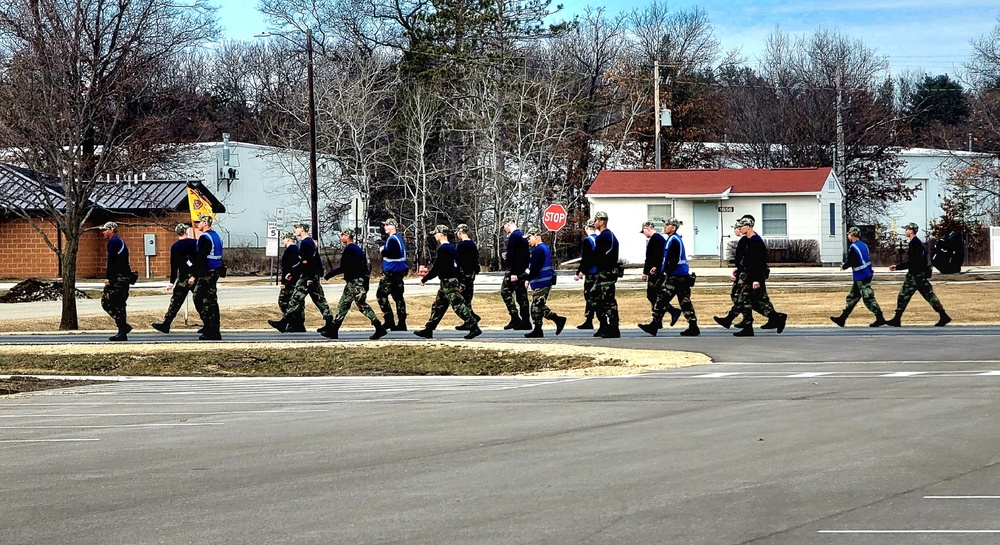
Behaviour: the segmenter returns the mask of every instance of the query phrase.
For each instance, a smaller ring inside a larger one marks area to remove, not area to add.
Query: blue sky
[[[933,74],[948,73],[954,76],[972,52],[969,42],[990,32],[998,23],[1000,4],[994,0],[715,0],[668,0],[669,10],[690,10],[697,6],[706,12],[715,30],[715,34],[725,49],[740,48],[752,65],[762,49],[765,39],[777,28],[789,35],[809,35],[821,27],[861,40],[867,46],[888,57],[893,73],[911,70]],[[213,0],[220,7],[219,16],[227,37],[235,39],[250,39],[265,28],[263,17],[255,10],[255,0]],[[618,0],[604,5],[609,13],[643,8],[649,4],[644,0]],[[562,0],[567,19],[589,6],[599,6],[602,2],[590,0]]]

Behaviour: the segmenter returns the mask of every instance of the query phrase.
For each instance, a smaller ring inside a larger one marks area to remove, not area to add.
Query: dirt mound
[[[63,283],[58,281],[54,282],[45,282],[33,279],[26,279],[16,285],[0,298],[0,303],[13,303],[43,301],[52,301],[61,300],[62,296]],[[81,290],[77,289],[76,294],[77,299],[89,299],[90,297]]]

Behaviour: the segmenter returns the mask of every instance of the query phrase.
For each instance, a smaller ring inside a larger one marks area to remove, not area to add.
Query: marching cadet
[[[720,325],[728,329],[731,327],[733,320],[744,312],[743,306],[738,303],[743,283],[739,281],[741,275],[743,270],[743,259],[747,241],[747,237],[743,236],[739,220],[733,226],[736,242],[733,255],[733,260],[734,268],[731,274],[730,279],[732,283],[731,294],[731,300],[732,304],[730,309],[724,317],[713,316],[713,319]],[[747,317],[745,314],[742,321],[736,324],[737,329],[743,329],[747,324]],[[752,215],[748,214],[739,219],[746,219],[754,220]]]
[[[930,270],[924,245],[916,235],[919,228],[916,223],[910,222],[904,226],[905,233],[909,240],[907,260],[897,265],[890,266],[889,271],[902,270],[908,270],[897,298],[897,305],[893,318],[887,321],[886,325],[894,327],[901,327],[901,318],[914,292],[918,291],[939,315],[939,319],[935,326],[941,328],[953,320],[945,311],[943,306],[934,292],[929,280],[930,276]]]
[[[281,320],[268,320],[268,324],[281,332],[305,332],[305,298],[308,294],[313,302],[321,312],[325,320],[325,325],[316,331],[321,333],[333,326],[333,315],[325,296],[320,280],[323,275],[323,269],[317,246],[309,234],[309,223],[300,222],[294,225],[294,233],[299,239],[299,274],[288,307]]]
[[[585,301],[585,321],[576,327],[578,329],[593,329],[593,319],[596,307],[596,294],[593,290],[593,286],[596,280],[597,272],[595,249],[597,230],[589,219],[585,227],[586,236],[581,245],[581,257],[574,281],[584,280],[583,292]]]
[[[741,235],[747,238],[743,260],[744,266],[741,276],[741,285],[739,298],[737,304],[743,307],[744,319],[744,326],[734,336],[753,336],[752,311],[756,311],[768,318],[767,322],[760,329],[775,329],[779,334],[784,330],[787,319],[787,314],[776,312],[767,294],[765,281],[769,274],[769,269],[767,265],[767,247],[763,240],[753,229],[754,219],[744,217],[737,222],[740,226]]]
[[[436,259],[431,269],[420,280],[421,287],[436,276],[440,281],[440,286],[435,300],[432,305],[429,319],[423,329],[413,332],[417,336],[428,339],[433,337],[433,332],[443,317],[450,303],[452,308],[468,327],[469,333],[463,338],[472,339],[483,333],[466,303],[460,291],[459,272],[457,261],[457,252],[454,246],[449,243],[448,235],[449,229],[444,225],[436,225],[433,234],[438,246]]]
[[[463,223],[456,226],[456,235],[460,241],[457,246],[457,262],[460,272],[461,293],[476,322],[480,323],[480,317],[475,312],[472,304],[475,278],[480,270],[480,253],[475,241],[471,240],[469,226]],[[456,326],[456,330],[468,330],[467,324]]]
[[[126,244],[118,235],[118,224],[110,220],[101,226],[102,234],[107,241],[107,258],[106,277],[101,299],[102,307],[115,322],[117,329],[117,333],[109,338],[110,341],[127,341],[127,335],[133,328],[127,322],[127,302],[133,275],[129,261],[129,251]]]
[[[860,229],[853,225],[848,231],[848,237],[851,242],[848,252],[847,261],[841,266],[842,271],[851,268],[853,280],[852,287],[846,298],[846,306],[839,316],[831,316],[830,319],[840,327],[844,327],[847,319],[859,301],[863,300],[865,305],[875,316],[875,321],[868,325],[872,327],[877,327],[887,324],[870,283],[873,277],[873,269],[867,245],[860,238]]]
[[[642,279],[647,282],[646,295],[654,315],[654,320],[650,325],[658,329],[662,328],[662,313],[658,322],[655,318],[657,301],[665,280],[662,270],[666,240],[657,230],[654,221],[647,221],[642,224],[641,233],[647,238],[645,258]],[[673,326],[680,314],[679,310],[671,308],[671,326]]]
[[[299,274],[300,262],[298,247],[296,243],[296,235],[292,232],[288,232],[284,234],[283,241],[285,248],[282,254],[281,261],[281,279],[279,284],[280,288],[278,302],[279,308],[283,314],[288,310],[290,303]],[[294,323],[304,322],[303,316],[297,316]]]
[[[178,239],[171,247],[170,254],[170,261],[171,267],[169,281],[171,285],[166,288],[173,291],[169,305],[162,322],[150,324],[155,329],[163,333],[169,333],[172,321],[176,316],[188,294],[191,290],[188,282],[197,251],[197,242],[188,236],[189,225],[180,222],[175,228]]]
[[[616,283],[619,277],[619,244],[617,239],[607,226],[609,216],[604,212],[596,212],[593,223],[599,233],[595,241],[596,266],[598,270],[597,277],[593,289],[596,293],[596,312],[601,325],[594,337],[606,338],[620,338],[618,307],[616,297]]]
[[[217,283],[223,268],[222,256],[223,252],[223,244],[220,236],[212,229],[213,217],[204,213],[200,217],[196,227],[200,234],[197,239],[197,251],[192,269],[192,275],[188,282],[192,289],[192,296],[195,306],[203,323],[202,333],[198,340],[221,340],[221,319],[217,296]]]
[[[662,325],[662,319],[666,311],[670,310],[669,301],[676,295],[680,309],[677,313],[683,313],[688,323],[688,328],[680,333],[681,336],[698,336],[700,332],[691,298],[691,288],[694,279],[691,273],[686,257],[686,251],[681,236],[676,231],[682,222],[675,218],[670,218],[664,221],[664,231],[668,237],[665,243],[664,256],[660,265],[651,269],[654,274],[659,274],[664,277],[654,308],[652,321],[648,324],[639,324],[640,329],[655,336]],[[676,320],[675,316],[671,322],[671,326]]]
[[[407,315],[404,297],[404,282],[409,270],[407,262],[405,243],[401,235],[397,233],[398,222],[392,217],[383,221],[383,229],[387,236],[385,243],[381,248],[382,268],[383,273],[376,292],[377,302],[384,316],[386,328],[393,331],[407,331],[406,317]],[[389,301],[390,295],[396,305],[396,312],[398,320],[394,318],[392,306]]]
[[[533,326],[533,330],[523,336],[527,338],[543,338],[542,323],[543,318],[551,320],[556,324],[556,336],[561,333],[568,319],[553,312],[547,305],[547,299],[552,286],[555,282],[555,274],[552,263],[550,250],[542,240],[540,228],[532,227],[527,232],[528,243],[531,248],[528,271],[522,277],[526,287],[532,289],[531,315]]]
[[[370,277],[366,257],[362,249],[354,243],[355,233],[353,229],[346,229],[341,232],[340,240],[345,245],[339,267],[328,272],[326,276],[327,280],[342,273],[345,280],[345,286],[331,326],[322,331],[322,336],[333,339],[338,339],[339,331],[342,323],[353,302],[357,306],[358,310],[367,317],[375,328],[375,332],[368,339],[376,340],[386,335],[388,331],[378,319],[374,311],[366,301],[366,297],[368,289],[367,285]]]
[[[504,223],[504,231],[509,234],[504,258],[506,273],[503,279],[500,292],[510,317],[510,321],[503,329],[526,330],[531,329],[529,314],[529,304],[524,283],[517,278],[524,273],[528,265],[529,249],[527,242],[513,219],[507,219]]]

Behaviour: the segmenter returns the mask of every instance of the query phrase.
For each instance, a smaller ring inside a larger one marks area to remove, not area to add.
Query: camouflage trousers
[[[283,282],[282,281],[278,299],[278,305],[283,315],[286,315],[294,292],[295,283],[287,283]],[[298,317],[302,318],[302,312],[300,311]],[[302,310],[304,311],[304,305]]]
[[[360,312],[366,316],[373,323],[378,321],[375,313],[371,306],[366,302],[367,290],[364,285],[364,278],[349,281],[345,284],[341,298],[337,307],[337,311],[333,321],[337,322],[341,322],[348,312],[352,304],[355,304]]]
[[[168,308],[164,316],[163,323],[170,324],[177,315],[187,296],[193,290],[188,283],[189,278],[178,278],[174,284],[171,297]]]
[[[665,276],[661,274],[649,275],[647,278],[646,297],[650,304],[655,313],[656,304],[660,294],[664,287],[665,280]]]
[[[404,319],[407,314],[404,298],[404,281],[406,274],[405,272],[383,272],[383,276],[379,283],[376,293],[377,304],[384,315],[392,315],[393,311],[389,301],[390,296],[396,304],[396,312],[400,319]]]
[[[914,292],[919,292],[937,313],[944,313],[945,311],[943,306],[934,292],[929,280],[927,273],[923,272],[906,274],[905,278],[897,298],[896,314],[903,314]]]
[[[597,278],[597,274],[585,274],[583,291],[585,303],[585,315],[589,321],[592,318],[596,311],[597,298],[595,293],[592,290]]]
[[[297,280],[287,309],[284,314],[285,319],[295,316],[304,316],[305,300],[305,296],[309,296],[325,318],[332,318],[333,314],[327,301],[318,275],[309,277],[301,277]]]
[[[192,296],[195,307],[203,323],[205,330],[209,332],[219,329],[221,321],[217,295],[217,283],[219,277],[217,273],[210,273],[209,275],[201,277],[196,277],[192,292]]]
[[[527,290],[523,282],[520,278],[515,282],[510,281],[512,274],[508,271],[504,276],[500,290],[501,297],[510,315],[528,314],[529,308],[529,303],[527,295]]]
[[[450,304],[455,313],[463,320],[463,323],[470,326],[475,324],[475,319],[470,308],[466,304],[463,296],[461,292],[461,285],[458,279],[454,278],[443,279],[443,277],[440,281],[440,287],[434,302],[431,307],[430,316],[425,328],[429,330],[434,330],[443,318]]]
[[[863,301],[865,305],[873,314],[877,314],[881,312],[881,308],[877,301],[873,290],[871,286],[871,279],[853,281],[852,287],[849,293],[846,297],[846,305],[843,312],[845,315],[849,315],[860,301]]]
[[[116,326],[120,327],[126,324],[127,320],[127,301],[129,297],[130,277],[119,277],[110,280],[110,283],[104,286],[101,299],[102,307],[115,322]]]
[[[543,318],[552,320],[556,314],[547,306],[547,300],[552,286],[545,287],[532,290],[531,308],[530,313],[532,323],[537,326],[541,323]]]
[[[738,278],[733,283],[731,290],[731,297],[732,305],[730,309],[727,313],[726,318],[730,319],[734,319],[745,311],[742,305],[737,303],[740,301],[743,286],[743,282]]]
[[[617,328],[619,325],[619,317],[618,306],[616,298],[616,284],[618,277],[615,271],[597,273],[594,284],[590,291],[593,295],[595,302],[595,312],[598,317],[603,317],[606,321],[607,325]]]
[[[742,274],[738,281],[741,285],[738,291],[737,300],[733,307],[742,309],[741,311],[744,315],[747,323],[752,323],[753,316],[752,311],[755,311],[768,318],[776,312],[768,296],[765,282],[761,280],[759,288],[755,289],[745,274]]]
[[[671,307],[670,302],[676,295],[679,307],[683,313],[685,320],[689,322],[697,322],[697,317],[691,299],[691,286],[689,282],[689,278],[685,276],[670,276],[664,278],[653,309],[653,321],[662,321],[665,314]]]
[[[474,312],[472,302],[474,295],[475,274],[471,276],[462,276],[459,281],[462,295],[465,302],[477,323],[480,321],[480,317]]]

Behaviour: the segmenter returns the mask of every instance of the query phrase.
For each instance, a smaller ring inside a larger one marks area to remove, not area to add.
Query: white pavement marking
[[[715,372],[717,373],[712,373],[692,376],[691,378],[723,378],[731,376],[740,374],[741,373],[727,372]]]
[[[979,374],[979,376],[1000,376],[1000,371],[987,371],[989,372],[984,372]]]
[[[40,413],[36,414],[0,415],[0,419],[37,418],[52,418],[63,419],[67,418],[118,417],[150,416],[154,417],[171,416],[197,416],[234,415],[273,414],[329,413],[330,409],[302,409],[298,410],[256,410],[234,411],[190,412],[174,412],[140,413],[136,412],[124,413],[78,413],[65,415],[61,414]],[[66,406],[61,404],[57,405]]]
[[[816,533],[825,534],[1000,534],[1000,530],[821,530]]]
[[[924,499],[1000,499],[1000,496],[973,495],[967,496],[924,496]]]
[[[108,429],[131,428],[151,428],[176,427],[224,426],[224,423],[217,422],[211,423],[160,423],[138,424],[104,425],[54,425],[32,426],[0,426],[0,429],[15,430],[50,429]]]
[[[908,371],[904,372],[898,372],[880,375],[881,377],[886,378],[902,378],[916,376],[926,374],[926,372],[915,372]]]
[[[800,373],[785,376],[785,378],[811,378],[824,376],[829,375],[834,373],[832,372],[808,372],[804,373]]]
[[[101,440],[97,438],[82,438],[78,439],[27,439],[5,440],[0,440],[0,443],[8,444],[25,443],[47,443],[70,442],[96,442]]]

